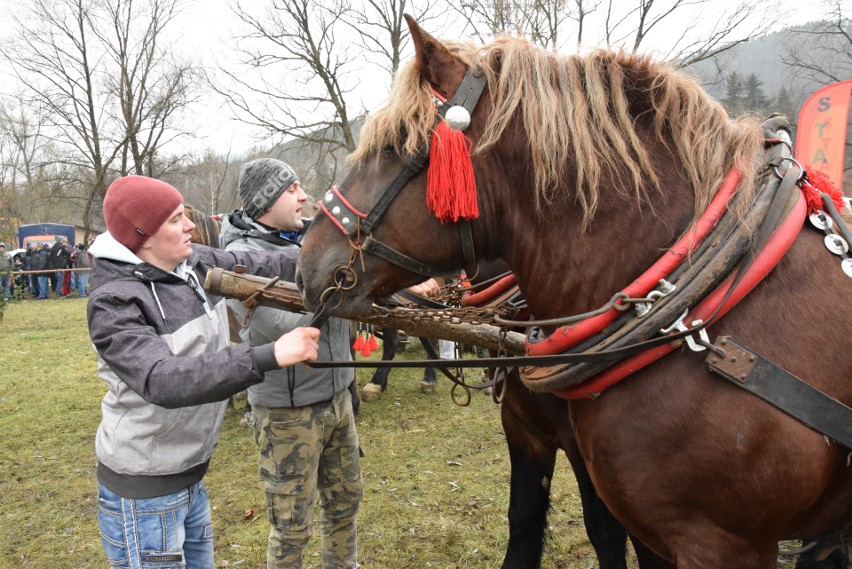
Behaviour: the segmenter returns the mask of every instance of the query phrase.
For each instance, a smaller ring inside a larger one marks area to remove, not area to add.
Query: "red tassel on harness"
[[[379,348],[378,347],[377,341],[374,334],[370,334],[369,339],[367,343],[371,351],[375,351]]]
[[[371,354],[373,350],[371,349],[369,340],[365,340],[362,347],[361,351],[361,355],[365,357],[367,357]],[[372,337],[368,331],[367,335],[368,339]]]
[[[360,332],[359,332],[356,339],[353,344],[351,348],[355,351],[360,351],[364,346],[364,340]]]
[[[840,211],[844,208],[843,195],[841,191],[834,185],[829,177],[823,172],[813,168],[806,169],[807,176],[800,186],[804,194],[808,208],[808,213],[813,213],[824,209],[823,200],[821,193],[826,193],[831,199],[836,209]]]
[[[442,223],[462,219],[474,219],[479,216],[474,175],[470,154],[473,143],[461,132],[451,128],[442,119],[435,127],[431,142],[426,194],[427,206]]]

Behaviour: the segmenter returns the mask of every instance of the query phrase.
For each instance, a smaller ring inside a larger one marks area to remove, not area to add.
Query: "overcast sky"
[[[235,0],[187,0],[182,13],[169,29],[176,47],[184,54],[212,68],[217,64],[232,65],[234,55],[230,48],[233,44],[232,37],[238,32],[239,22],[228,7]],[[198,151],[208,146],[222,154],[230,149],[235,154],[241,154],[251,145],[257,133],[230,119],[230,113],[213,94],[208,94],[193,114],[187,118],[189,123],[198,125],[198,134],[203,138],[192,143],[191,148]],[[816,5],[819,1],[782,0],[778,5],[787,7],[791,15],[786,21],[789,25],[814,19],[820,12]],[[376,80],[363,81],[369,87],[357,103],[370,110],[379,105],[387,92],[387,79],[379,75]],[[9,31],[8,14],[15,11],[18,6],[25,4],[27,0],[0,0],[0,34],[7,37]],[[713,7],[721,11],[739,4],[739,0],[714,0]],[[676,29],[677,25],[673,20],[656,38],[664,43],[668,35]],[[243,0],[245,6],[262,6],[262,0]],[[586,38],[593,39],[592,34],[587,34]],[[632,4],[630,0],[623,1]]]

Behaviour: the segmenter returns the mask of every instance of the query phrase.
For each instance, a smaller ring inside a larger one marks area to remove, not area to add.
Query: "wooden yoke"
[[[357,320],[380,327],[393,327],[401,330],[412,336],[450,340],[464,344],[473,345],[496,351],[500,348],[501,334],[500,328],[489,324],[473,324],[443,319],[437,316],[423,318],[421,310],[403,307],[385,308],[374,305],[370,313],[359,316]],[[210,294],[243,301],[250,308],[256,304],[293,312],[307,312],[298,289],[293,283],[214,268],[208,272],[204,285],[205,291]],[[525,338],[522,333],[508,331],[502,344],[509,355],[523,355],[525,351]]]

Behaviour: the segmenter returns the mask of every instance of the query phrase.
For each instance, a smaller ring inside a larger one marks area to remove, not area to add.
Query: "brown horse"
[[[465,133],[471,142],[479,215],[469,223],[477,257],[506,259],[533,313],[539,319],[581,314],[600,307],[645,272],[709,204],[729,169],[741,172],[739,219],[748,219],[764,137],[756,121],[733,120],[686,75],[641,56],[597,50],[585,56],[561,56],[540,51],[519,40],[504,37],[486,46],[441,43],[408,19],[417,56],[397,78],[387,106],[369,118],[341,193],[353,211],[369,212],[394,180],[401,181],[400,191],[371,229],[362,227],[366,217],[347,215],[363,233],[349,233],[339,219],[317,219],[303,246],[298,277],[307,306],[318,307],[326,301],[342,316],[362,313],[377,299],[423,279],[414,271],[363,250],[367,236],[435,270],[450,273],[465,266],[464,231],[431,215],[424,198],[428,172],[416,168],[418,150],[427,144],[437,117],[433,96],[452,97],[471,68],[487,82]],[[593,399],[570,401],[572,423],[592,480],[610,510],[633,534],[680,568],[775,568],[779,540],[816,540],[828,548],[848,538],[852,519],[852,471],[848,449],[709,371],[702,357],[680,348]],[[852,316],[848,279],[824,249],[822,235],[804,228],[782,260],[737,306],[708,329],[714,337],[728,335],[847,406],[852,404],[852,367],[847,330]]]

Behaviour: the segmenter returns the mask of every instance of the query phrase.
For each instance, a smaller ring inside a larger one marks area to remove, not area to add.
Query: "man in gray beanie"
[[[266,509],[271,526],[268,539],[267,569],[302,568],[302,554],[311,536],[314,506],[319,493],[322,563],[324,568],[357,569],[356,516],[362,495],[359,448],[349,387],[354,381],[354,368],[315,369],[304,366],[294,366],[266,373],[263,383],[249,387],[248,398],[252,410],[248,417],[258,445],[260,477],[266,493]],[[308,199],[293,169],[287,163],[265,157],[245,164],[240,172],[239,193],[243,208],[225,216],[220,233],[221,246],[228,251],[275,250],[298,248],[309,220],[301,218]],[[259,306],[250,314],[238,300],[227,300],[228,304],[244,327],[239,334],[244,341],[254,344],[310,322],[312,316]],[[318,359],[351,361],[348,321],[331,317],[322,328]]]

